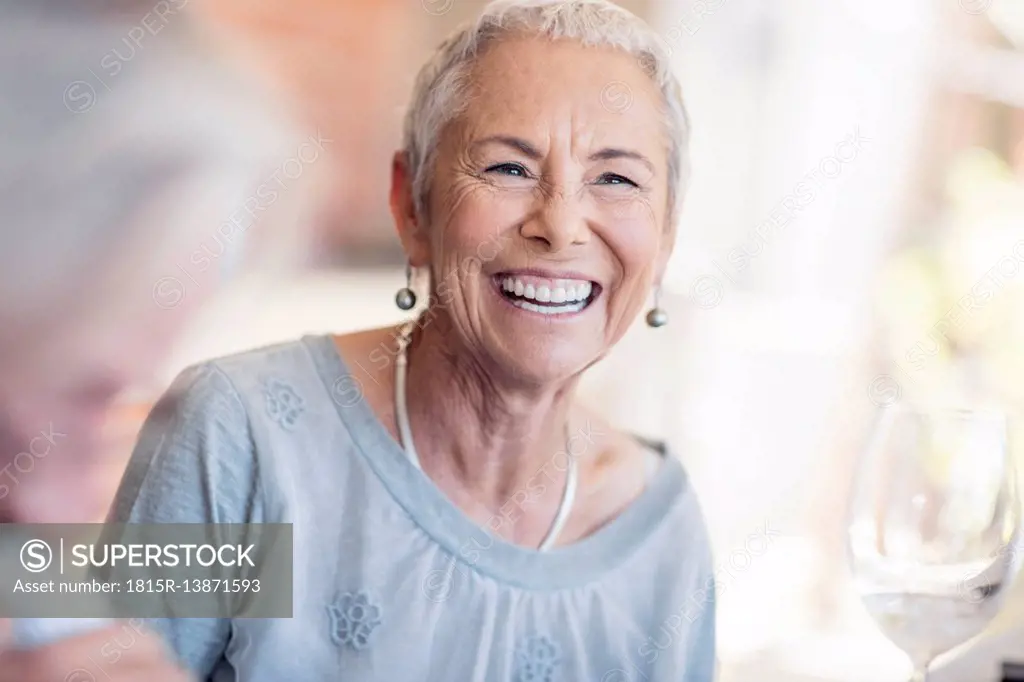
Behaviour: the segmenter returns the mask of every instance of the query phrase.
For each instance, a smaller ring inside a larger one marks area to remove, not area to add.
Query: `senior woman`
[[[157,623],[184,662],[200,677],[213,680],[467,680],[536,681],[711,680],[714,672],[714,599],[710,550],[695,495],[677,459],[616,430],[578,405],[573,392],[582,372],[602,358],[642,312],[669,259],[685,173],[686,120],[678,88],[654,33],[634,16],[604,0],[491,3],[477,20],[443,43],[418,77],[405,129],[405,147],[393,160],[392,210],[412,271],[429,273],[426,309],[406,325],[343,336],[315,336],[210,362],[189,370],[173,385],[173,414],[146,426],[119,493],[114,517],[129,522],[294,523],[294,618],[286,620],[168,620]],[[410,282],[396,297],[400,308],[412,309],[421,295]],[[647,322],[659,327],[667,318],[655,308]]]

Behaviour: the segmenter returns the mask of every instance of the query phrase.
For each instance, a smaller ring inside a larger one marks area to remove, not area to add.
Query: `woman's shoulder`
[[[220,373],[238,384],[240,388],[249,384],[242,379],[256,377],[261,380],[274,376],[286,377],[291,380],[303,380],[316,373],[319,366],[318,356],[322,354],[324,344],[330,342],[327,336],[308,335],[297,339],[262,346],[212,358],[189,368],[186,372],[211,372]]]
[[[160,402],[175,406],[178,411],[205,411],[212,407],[221,409],[223,414],[230,415],[233,409],[248,412],[259,406],[268,405],[282,407],[285,418],[302,404],[318,396],[330,394],[329,380],[325,385],[328,373],[340,374],[341,367],[331,365],[332,342],[328,336],[310,336],[212,358],[188,366],[177,375]]]
[[[581,408],[576,413],[581,425],[575,425],[586,447],[569,448],[581,461],[579,502],[583,511],[577,531],[582,538],[590,534],[639,506],[662,519],[657,525],[673,538],[689,536],[689,553],[697,545],[707,548],[707,537],[704,519],[696,493],[680,458],[666,443],[644,437],[617,427],[596,412]],[[674,543],[660,544],[665,551]]]
[[[596,481],[615,482],[631,491],[627,496],[635,497],[640,495],[672,456],[666,443],[641,436],[613,425],[607,418],[590,408],[581,406],[576,411],[573,428],[577,435],[569,440],[583,440],[587,446],[579,454],[585,470],[589,469]]]
[[[296,421],[319,396],[330,396],[317,372],[315,336],[198,362],[181,371],[153,407],[141,430],[119,492],[116,516],[126,518],[142,513],[161,518],[170,511],[194,521],[221,518],[249,518],[263,482],[260,472],[267,466],[262,450],[268,433],[297,434]],[[265,414],[284,428],[274,429]]]

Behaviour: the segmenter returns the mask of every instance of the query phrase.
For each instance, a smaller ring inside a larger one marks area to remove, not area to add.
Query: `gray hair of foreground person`
[[[166,253],[198,244],[218,226],[186,219],[198,204],[223,206],[224,216],[237,206],[298,146],[298,133],[279,111],[271,112],[258,87],[244,81],[207,48],[180,0],[160,3],[168,10],[153,18],[154,2],[79,0],[0,0],[0,215],[0,328],[72,308],[102,303],[102,296],[133,285],[152,286]],[[87,295],[107,283],[103,295]]]

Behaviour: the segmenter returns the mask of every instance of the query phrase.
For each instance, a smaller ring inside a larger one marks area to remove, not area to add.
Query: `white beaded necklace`
[[[396,358],[395,383],[395,394],[396,414],[401,444],[409,460],[422,471],[420,460],[414,445],[409,423],[406,399],[406,378],[408,362],[407,351],[415,321],[412,321],[403,326],[398,339],[398,354]],[[539,551],[546,551],[552,547],[563,530],[574,504],[578,483],[578,471],[576,459],[570,454],[568,458],[567,478],[561,501],[551,526],[538,548]]]

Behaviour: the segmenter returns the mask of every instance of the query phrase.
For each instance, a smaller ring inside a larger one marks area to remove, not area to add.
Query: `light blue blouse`
[[[413,464],[356,390],[359,379],[349,372],[329,336],[314,336],[201,364],[182,373],[147,421],[120,488],[112,515],[115,521],[158,523],[294,523],[294,617],[290,619],[189,619],[152,621],[183,662],[203,680],[257,682],[410,682],[615,682],[638,681],[707,682],[715,676],[715,604],[713,572],[708,540],[696,498],[679,461],[668,455],[646,489],[621,515],[585,540],[544,553],[507,543],[473,523]]]

